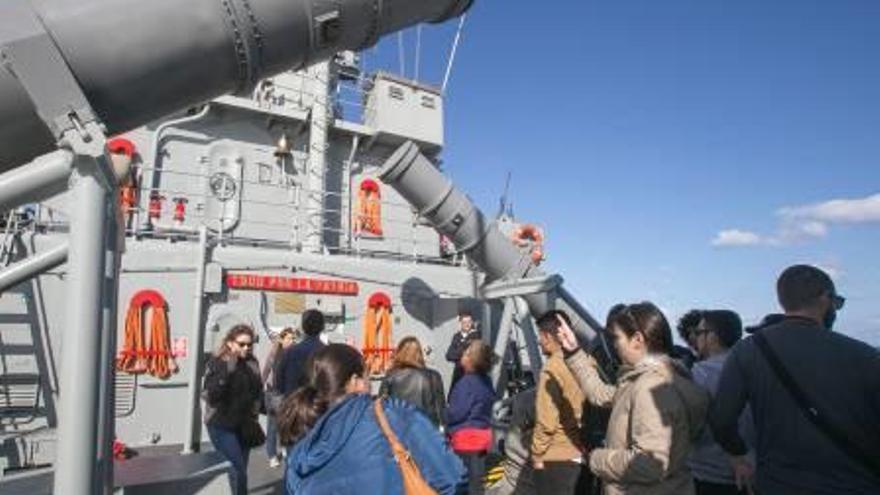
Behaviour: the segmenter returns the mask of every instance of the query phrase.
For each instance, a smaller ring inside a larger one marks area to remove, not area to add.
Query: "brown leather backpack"
[[[377,421],[382,431],[389,443],[396,461],[400,470],[403,486],[403,490],[406,495],[438,495],[436,491],[428,484],[422,476],[417,465],[409,452],[405,447],[397,438],[389,424],[383,408],[381,399],[374,400],[374,410]]]

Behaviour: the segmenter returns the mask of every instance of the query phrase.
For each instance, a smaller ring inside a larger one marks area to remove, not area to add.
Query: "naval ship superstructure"
[[[196,355],[215,351],[225,331],[238,322],[253,325],[260,335],[255,354],[264,360],[270,344],[269,334],[298,325],[299,315],[307,308],[318,308],[327,316],[326,340],[352,344],[377,361],[387,361],[391,345],[405,335],[416,335],[430,351],[428,364],[445,372],[451,371],[442,354],[457,325],[458,310],[469,309],[480,319],[483,310],[476,291],[484,275],[469,263],[393,189],[377,178],[379,167],[402,142],[413,139],[434,158],[443,147],[443,100],[437,89],[382,72],[363,78],[351,52],[329,61],[262,81],[251,95],[223,97],[117,137],[112,143],[130,142],[135,189],[133,206],[120,214],[125,234],[119,281],[117,363],[122,366],[126,349],[127,315],[135,305],[149,330],[157,310],[166,312],[169,364],[175,371],[167,375],[148,368],[136,373],[117,368],[115,384],[116,437],[131,447],[184,444],[193,411],[188,409],[188,385]],[[3,461],[7,470],[52,463],[59,359],[65,329],[63,308],[65,273],[63,265],[5,291],[0,299],[0,351],[3,380],[0,403],[3,420]],[[64,193],[37,204],[18,208],[7,216],[2,240],[4,265],[51,250],[67,239],[69,196]],[[391,318],[388,335],[379,334],[373,349],[365,347],[364,318],[384,304]],[[142,352],[150,348],[148,330]],[[144,301],[152,293],[162,301]]]
[[[13,55],[0,75],[0,166],[0,206],[10,206],[0,225],[0,493],[11,489],[7,481],[29,472],[55,471],[54,493],[109,493],[127,461],[114,464],[111,443],[167,460],[138,474],[142,486],[174,493],[220,493],[210,459],[201,464],[199,451],[207,438],[201,419],[201,371],[207,356],[218,348],[226,330],[241,322],[254,326],[259,336],[254,354],[264,361],[273,335],[286,327],[297,327],[304,309],[319,308],[327,317],[326,341],[351,344],[363,352],[375,385],[388,368],[396,341],[409,334],[421,339],[429,364],[449,379],[453,366],[443,358],[461,310],[472,312],[497,354],[534,371],[542,363],[530,317],[554,307],[569,310],[580,337],[596,346],[599,325],[561,285],[561,278],[541,271],[541,236],[536,228],[519,228],[508,218],[489,220],[440,171],[443,142],[443,94],[437,88],[386,72],[362,73],[356,50],[375,43],[379,36],[424,20],[441,21],[463,13],[471,1],[379,2],[356,0],[334,3],[264,2],[257,10],[246,0],[224,2],[226,19],[214,19],[216,6],[201,0],[179,18],[169,18],[163,7],[124,0],[90,0],[76,9],[55,0],[13,1],[8,18],[34,31],[0,23],[0,48]],[[105,34],[120,47],[136,48],[148,40],[155,56],[133,57],[128,67],[83,36],[125,10],[105,10],[113,2],[139,10],[145,29]],[[201,40],[162,28],[185,19],[202,24]],[[308,30],[309,39],[278,52],[272,48],[291,41],[283,28]],[[500,391],[506,390],[510,367],[492,372]],[[60,96],[46,91],[43,74],[55,74]],[[197,487],[174,491],[183,479],[196,480]],[[164,56],[177,62],[180,73],[170,72]],[[225,50],[232,32],[235,57]],[[133,484],[124,493],[139,493]]]

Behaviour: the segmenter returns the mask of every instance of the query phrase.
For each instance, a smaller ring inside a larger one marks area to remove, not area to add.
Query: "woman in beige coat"
[[[686,371],[667,357],[672,345],[672,334],[667,320],[654,304],[646,302],[627,306],[612,317],[611,326],[615,347],[623,364],[615,387],[601,381],[595,360],[580,349],[571,328],[561,321],[560,338],[568,354],[566,362],[590,402],[595,406],[611,408],[605,447],[592,450],[589,456],[589,468],[604,482],[604,495],[692,495],[695,487],[685,461],[703,427],[709,403],[709,395],[689,379]]]

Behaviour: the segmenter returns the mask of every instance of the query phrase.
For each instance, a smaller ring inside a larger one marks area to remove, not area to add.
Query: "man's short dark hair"
[[[703,317],[704,310],[698,309],[692,309],[683,315],[678,321],[676,326],[677,332],[682,339],[686,342],[688,342],[691,333],[699,324]]]
[[[779,303],[786,312],[797,311],[813,307],[824,294],[834,293],[835,289],[833,281],[825,272],[818,268],[810,265],[794,265],[785,269],[779,277],[777,283],[777,294]]]
[[[304,333],[309,336],[317,336],[325,329],[325,319],[323,314],[320,310],[314,309],[308,309],[302,315],[302,328]]]
[[[466,309],[463,309],[458,312],[458,318],[461,319],[465,317],[469,317],[472,319],[474,319],[471,311]]]
[[[567,313],[561,310],[550,310],[541,315],[536,321],[539,331],[551,333],[555,335],[558,332],[559,324],[557,317],[561,317],[571,328],[572,325],[571,320]]]
[[[742,320],[736,312],[728,310],[707,310],[702,313],[703,324],[717,336],[719,341],[724,347],[729,349],[741,339],[743,331]]]

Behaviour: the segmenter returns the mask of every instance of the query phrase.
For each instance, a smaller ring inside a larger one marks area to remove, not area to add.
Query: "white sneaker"
[[[275,469],[273,468],[278,468],[281,464],[280,459],[276,456],[269,459],[269,467]]]

